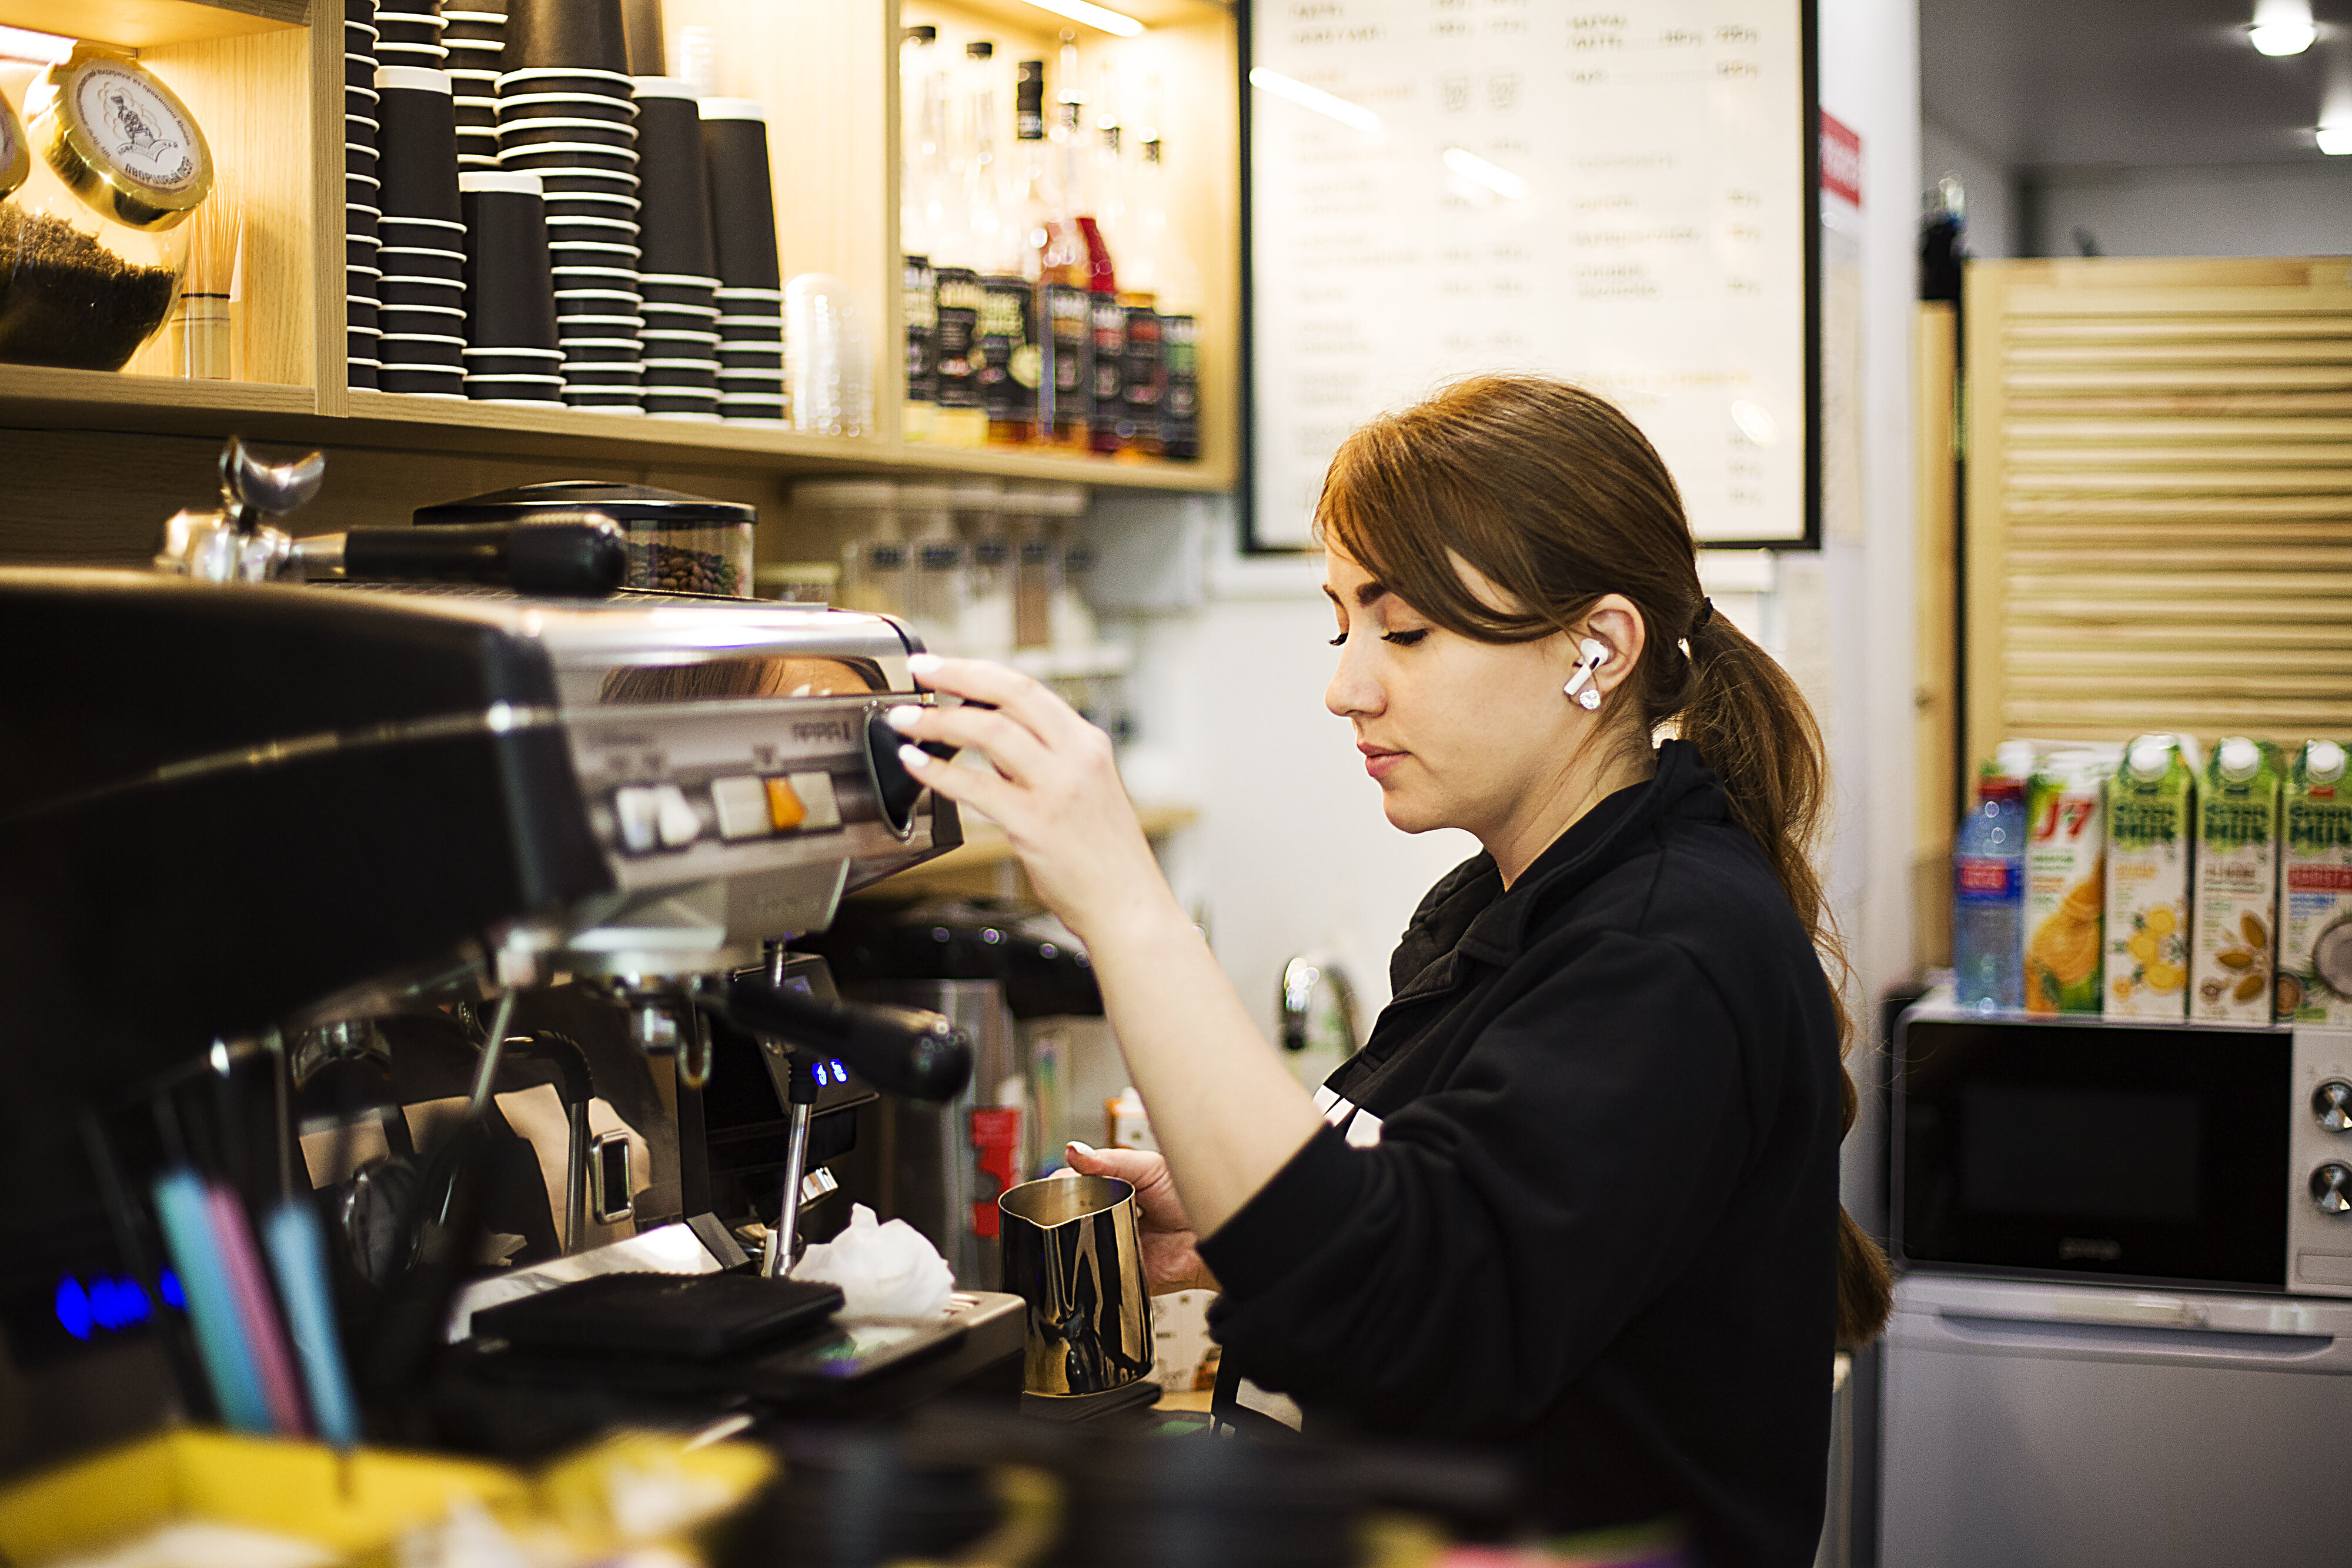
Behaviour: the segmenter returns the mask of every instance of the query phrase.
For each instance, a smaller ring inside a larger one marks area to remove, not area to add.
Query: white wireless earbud
[[[1596,640],[1587,637],[1579,643],[1580,658],[1563,689],[1565,695],[1574,697],[1587,711],[1597,709],[1602,695],[1596,685],[1591,684],[1595,672],[1608,658],[1608,649]]]

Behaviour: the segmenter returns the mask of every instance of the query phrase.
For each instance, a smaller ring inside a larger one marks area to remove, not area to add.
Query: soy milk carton
[[[2282,759],[2273,745],[2234,736],[2220,741],[2201,777],[2197,807],[2196,886],[2189,1013],[2198,1021],[2265,1025],[2272,1020]]]
[[[2061,752],[2041,762],[2030,782],[2027,805],[2024,981],[2026,1009],[2037,1013],[2100,1013],[2105,890],[2104,761],[2094,752]]]
[[[2172,734],[2148,734],[2133,739],[2107,786],[2103,1013],[2108,1019],[2178,1020],[2185,1016],[2189,964],[2189,905],[2195,783],[2194,742]]]
[[[2336,741],[2307,741],[2288,774],[2284,789],[2275,1017],[2281,1021],[2352,1028],[2352,780],[2347,780],[2347,750]]]

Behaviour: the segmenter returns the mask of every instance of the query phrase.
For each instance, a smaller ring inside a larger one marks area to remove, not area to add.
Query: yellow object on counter
[[[344,1457],[324,1445],[191,1429],[166,1433],[30,1479],[0,1493],[0,1554],[26,1568],[71,1553],[84,1554],[174,1520],[201,1520],[317,1543],[341,1556],[383,1547],[406,1529],[444,1516],[457,1500],[470,1499],[494,1508],[524,1503],[530,1491],[520,1476],[493,1464],[367,1448]]]

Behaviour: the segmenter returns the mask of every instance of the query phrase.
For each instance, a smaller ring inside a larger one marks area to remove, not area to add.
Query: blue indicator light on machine
[[[133,1280],[104,1275],[93,1277],[87,1285],[69,1274],[61,1278],[54,1296],[54,1309],[58,1322],[71,1337],[87,1343],[96,1331],[119,1332],[149,1322],[153,1314],[152,1304],[145,1291]],[[160,1281],[167,1303],[176,1307],[184,1306],[176,1277],[167,1270]]]
[[[186,1309],[186,1301],[179,1278],[173,1270],[166,1269],[160,1275],[160,1289],[165,1304],[179,1312]]]
[[[836,1059],[831,1064],[835,1076],[835,1082],[843,1084],[846,1083],[846,1073],[843,1062]]]

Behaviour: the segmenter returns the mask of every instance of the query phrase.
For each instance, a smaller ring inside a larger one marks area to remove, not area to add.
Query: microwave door
[[[1911,1265],[2024,1274],[2088,1275],[2223,1287],[2282,1288],[2285,1216],[2279,1187],[2286,1159],[2285,1097],[2291,1061],[2284,1032],[1912,1017],[1898,1042],[1896,1238],[1899,1254]]]

